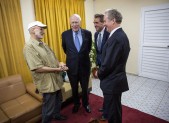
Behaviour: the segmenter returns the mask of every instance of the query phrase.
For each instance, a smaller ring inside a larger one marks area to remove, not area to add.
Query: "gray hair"
[[[120,12],[115,9],[108,9],[105,11],[105,15],[107,15],[109,20],[111,20],[115,19],[116,23],[120,24],[121,23],[123,18]]]
[[[70,18],[70,19],[75,16],[76,17],[81,21],[81,19],[80,15],[76,14],[73,14]]]

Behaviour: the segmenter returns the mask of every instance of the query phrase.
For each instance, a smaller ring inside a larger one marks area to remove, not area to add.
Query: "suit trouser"
[[[51,119],[60,115],[61,106],[62,102],[62,95],[61,90],[58,90],[58,91],[51,93],[43,93],[43,97],[42,112],[42,123],[50,123],[50,121],[53,120]]]
[[[103,98],[103,111],[102,116],[105,116],[103,117],[107,119],[108,115],[108,107],[106,107],[106,103],[104,99],[104,95]]]
[[[107,119],[108,116],[108,113],[107,113],[108,111],[107,111],[108,109],[106,109],[106,104],[103,98],[103,105],[102,108],[103,108],[103,113],[102,116],[104,116],[104,118],[106,118]],[[98,64],[99,65],[99,69],[101,67],[101,61],[100,64]],[[104,97],[103,97],[104,98]]]
[[[72,90],[73,99],[74,103],[74,105],[80,105],[80,100],[78,92],[78,89],[79,81],[82,89],[82,102],[83,106],[85,106],[89,105],[88,100],[88,88],[89,78],[90,74],[84,75],[86,74],[83,74],[80,70],[77,75],[72,75],[68,74],[68,75],[70,82]]]
[[[107,111],[108,115],[108,123],[122,123],[122,112],[121,97],[122,93],[114,93],[112,94],[102,94],[104,95],[105,109],[107,109],[108,113]]]

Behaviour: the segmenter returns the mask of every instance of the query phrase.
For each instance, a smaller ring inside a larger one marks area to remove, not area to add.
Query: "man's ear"
[[[114,24],[116,21],[115,17],[113,20]]]
[[[111,23],[114,25],[116,21],[116,19],[115,18],[111,20]]]
[[[36,28],[32,27],[29,29],[29,31],[31,34],[35,34],[35,33],[34,29]]]

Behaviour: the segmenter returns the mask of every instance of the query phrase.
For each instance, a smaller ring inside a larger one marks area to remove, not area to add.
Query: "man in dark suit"
[[[67,70],[69,80],[71,85],[73,98],[74,102],[74,106],[72,110],[72,113],[77,113],[80,106],[80,101],[78,93],[78,85],[80,81],[80,83],[82,90],[82,104],[86,111],[86,112],[90,113],[91,111],[88,100],[88,87],[90,72],[90,61],[89,54],[91,49],[92,39],[92,35],[90,31],[80,28],[80,24],[81,20],[80,16],[76,14],[75,14],[70,17],[70,21],[71,29],[66,31],[62,33],[62,46],[64,51],[66,55],[66,63],[69,68],[68,72]]]
[[[102,51],[103,47],[107,40],[109,36],[109,32],[106,29],[104,25],[104,15],[102,14],[95,14],[94,17],[94,23],[93,21],[96,31],[94,35],[95,46],[96,50],[96,66],[100,67],[101,65],[101,59]],[[104,105],[105,105],[103,101],[103,107],[98,110],[101,112],[103,112],[102,116],[102,120],[106,119],[107,117],[107,112]]]
[[[96,31],[94,35],[94,38],[97,56],[96,61],[96,65],[100,67],[101,65],[101,56],[103,47],[109,36],[109,32],[105,29],[104,22],[104,15],[102,14],[95,14],[94,19],[94,23],[93,21]],[[98,41],[101,39],[101,42]],[[101,45],[99,44],[100,42],[101,44]]]
[[[104,24],[110,34],[108,39],[103,49],[102,54],[102,58],[101,62],[102,62],[101,66],[96,74],[97,74],[101,81],[100,85],[103,92],[104,98],[105,103],[108,108],[108,123],[122,123],[122,109],[121,100],[122,92],[129,90],[128,83],[125,70],[128,57],[130,51],[130,47],[128,37],[120,26],[122,21],[122,17],[121,13],[114,9],[110,9],[105,12],[104,19]]]

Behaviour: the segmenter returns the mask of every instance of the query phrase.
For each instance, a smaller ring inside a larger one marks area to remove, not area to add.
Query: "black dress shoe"
[[[79,109],[80,105],[75,105],[72,110],[72,113],[77,113]]]
[[[85,110],[87,113],[91,113],[91,109],[89,105],[85,106],[84,105]]]
[[[101,108],[97,111],[102,112],[103,112],[103,108]]]
[[[57,120],[67,120],[67,117],[62,115],[58,115],[60,116],[55,116],[54,119]]]

